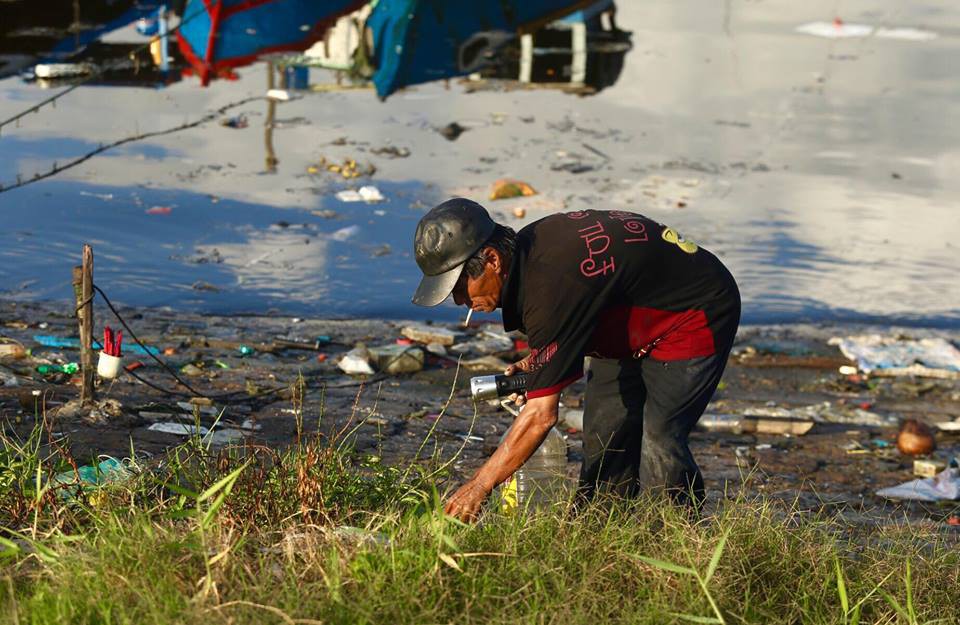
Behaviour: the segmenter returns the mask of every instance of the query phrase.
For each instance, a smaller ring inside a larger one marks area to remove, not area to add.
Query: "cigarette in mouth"
[[[473,312],[473,308],[469,309],[465,319],[463,323],[463,327],[468,327]]]

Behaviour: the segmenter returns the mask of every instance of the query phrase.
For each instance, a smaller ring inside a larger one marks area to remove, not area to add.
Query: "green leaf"
[[[220,493],[204,514],[200,522],[201,529],[206,530],[215,517],[218,511],[222,505],[226,497],[229,493],[231,489],[227,488]]]
[[[199,503],[216,494],[216,497],[202,517],[200,521],[200,526],[202,530],[207,529],[228,496],[242,471],[248,466],[249,462],[238,468],[219,481],[201,494],[197,501]]]
[[[711,624],[718,624],[723,622],[715,617],[709,617],[692,615],[680,613],[670,613],[672,616],[692,622],[696,623]]]
[[[48,563],[56,561],[59,557],[57,553],[48,547],[36,541],[32,540],[22,533],[4,528],[1,529],[25,542],[35,553],[41,560]],[[10,543],[22,552],[24,549],[15,543]]]
[[[14,557],[22,553],[22,548],[16,543],[10,540],[0,536],[0,545],[6,548],[2,551],[0,551],[0,558]]]
[[[835,557],[835,567],[837,582],[837,589],[845,618],[849,613],[849,602],[845,583],[839,559]]]
[[[880,589],[879,593],[883,596],[886,601],[900,616],[909,621],[909,616],[908,614],[894,597],[885,591]]]
[[[217,482],[202,493],[197,498],[197,502],[200,503],[212,497],[225,488],[228,492],[229,491],[241,472],[248,466],[249,462],[247,462]]]
[[[451,550],[456,551],[460,551],[460,549],[456,542],[455,542],[451,536],[444,534],[440,536],[442,542],[448,546]]]
[[[194,491],[191,490],[173,483],[165,483],[159,482],[162,486],[168,489],[177,494],[196,500],[200,495]]]
[[[195,508],[188,508],[172,511],[167,513],[167,517],[171,519],[179,519],[195,517],[199,514],[199,510]]]
[[[906,608],[910,623],[913,624],[917,622],[916,615],[913,603],[912,590],[912,579],[911,562],[908,558],[906,565]]]
[[[721,559],[731,528],[728,528],[724,533],[719,542],[714,550],[712,557],[705,574],[703,582],[705,584],[709,582],[715,572],[718,565]]]
[[[660,569],[687,575],[694,575],[697,573],[691,568],[681,566],[673,563],[644,556],[635,556],[645,563]]]

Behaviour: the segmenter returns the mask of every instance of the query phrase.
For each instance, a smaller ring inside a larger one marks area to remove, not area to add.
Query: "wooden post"
[[[93,330],[94,323],[92,298],[93,294],[93,255],[92,248],[85,244],[83,248],[82,265],[73,269],[73,282],[76,304],[81,351],[80,362],[82,378],[81,401],[84,404],[95,401],[94,375]]]
[[[275,152],[273,142],[273,135],[277,102],[273,98],[268,98],[267,103],[267,114],[265,120],[264,132],[265,150],[266,153],[265,166],[267,173],[274,173],[277,171],[278,159]],[[267,63],[267,90],[273,90],[275,83],[275,64],[271,61]]]

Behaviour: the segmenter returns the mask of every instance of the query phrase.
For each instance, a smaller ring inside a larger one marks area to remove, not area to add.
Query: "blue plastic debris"
[[[84,490],[97,488],[109,483],[121,481],[133,475],[130,471],[121,461],[111,457],[107,457],[97,465],[84,465],[75,470],[71,470],[59,473],[52,478],[52,482],[64,486],[79,486]],[[61,496],[69,500],[76,491],[72,489],[66,489],[61,492]]]
[[[35,335],[31,338],[36,342],[45,347],[79,349],[80,347],[80,342],[79,338],[69,337],[61,337],[49,335]],[[123,348],[126,352],[143,355],[160,355],[160,349],[148,345],[146,349],[136,344]],[[96,349],[102,349],[102,345],[98,341],[94,340],[93,345]]]

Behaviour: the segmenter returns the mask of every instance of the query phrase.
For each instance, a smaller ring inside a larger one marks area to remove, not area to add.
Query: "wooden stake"
[[[88,245],[83,245],[82,266],[73,268],[73,283],[76,300],[77,315],[81,349],[80,362],[82,378],[81,401],[84,404],[95,401],[94,374],[95,369],[93,347],[93,328],[94,324],[92,299],[93,295],[93,255],[92,248]]]

